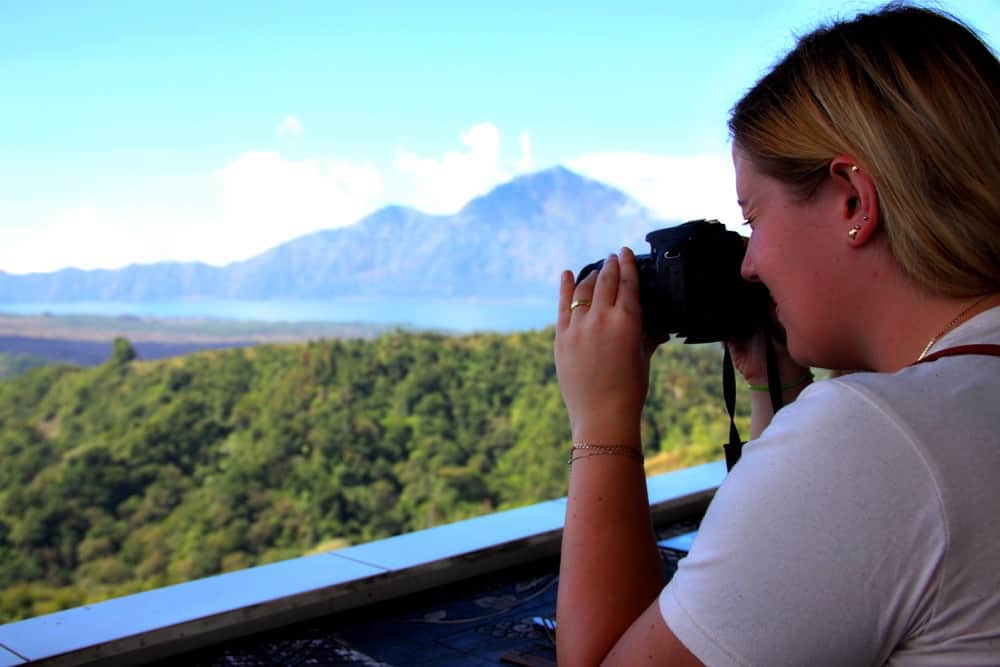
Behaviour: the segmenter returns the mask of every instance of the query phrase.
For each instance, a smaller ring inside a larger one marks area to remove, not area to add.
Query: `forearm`
[[[572,466],[561,557],[557,615],[557,639],[559,663],[574,666],[596,665],[600,663],[627,629],[653,601],[664,585],[661,563],[652,531],[644,472],[641,462],[631,457],[619,455],[598,455],[577,460]]]
[[[562,272],[554,351],[561,392],[566,405],[574,441],[627,449],[610,451],[582,450],[572,465],[563,537],[557,610],[557,647],[560,666],[583,667],[600,664],[626,631],[647,608],[663,586],[662,568],[652,531],[644,471],[640,458],[640,418],[646,394],[652,348],[643,340],[638,270],[631,250],[622,249],[620,270],[617,256],[610,256],[597,276],[592,273],[575,287],[572,272]]]

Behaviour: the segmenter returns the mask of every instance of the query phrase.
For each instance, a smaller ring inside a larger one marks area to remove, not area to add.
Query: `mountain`
[[[622,192],[559,166],[515,179],[470,202],[453,216],[428,215],[411,208],[390,205],[350,226],[313,233],[292,240],[252,258],[217,268],[201,263],[166,262],[114,270],[67,269],[45,274],[13,275],[0,272],[0,301],[157,300],[194,297],[251,299],[318,298],[341,296],[398,296],[508,298],[552,295],[562,268],[577,269],[627,244],[638,252],[648,252],[644,237],[649,231],[672,224],[657,219]]]

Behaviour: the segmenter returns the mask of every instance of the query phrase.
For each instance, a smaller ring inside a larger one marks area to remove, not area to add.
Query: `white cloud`
[[[351,224],[373,211],[379,205],[382,192],[382,178],[374,165],[330,159],[287,160],[277,152],[250,151],[226,165],[215,174],[219,189],[220,217],[216,235],[222,243],[224,250],[217,261],[224,255],[230,260],[247,257],[306,233]]]
[[[220,265],[252,256],[303,234],[354,223],[383,204],[382,176],[374,165],[333,159],[289,160],[277,152],[248,151],[215,171],[187,174],[183,178],[156,183],[146,178],[143,192],[132,192],[124,183],[121,191],[105,193],[100,199],[18,208],[0,201],[0,220],[18,220],[17,224],[0,225],[0,270],[14,273],[51,271],[72,266],[85,269],[122,267],[129,264],[168,261],[200,261]]]
[[[278,127],[278,134],[284,136],[300,137],[303,133],[304,129],[300,120],[295,115],[287,115],[281,122]]]
[[[123,241],[121,234],[129,234],[128,226],[120,224],[87,204],[72,207],[56,209],[45,215],[40,215],[16,228],[4,230],[5,241],[0,259],[0,269],[8,272],[19,273],[56,270],[67,267],[96,268],[91,258],[97,256],[114,257],[120,267],[130,261],[122,257],[120,249],[132,244]]]
[[[398,153],[394,165],[402,177],[401,196],[400,200],[424,212],[442,214],[455,212],[471,199],[510,179],[511,175],[502,165],[500,159],[500,131],[491,122],[478,123],[460,135],[466,151],[446,151],[440,158],[419,156],[402,150]]]
[[[526,132],[522,132],[519,136],[519,143],[522,156],[516,167],[518,172],[525,172],[530,171],[533,167],[532,146],[530,137]]]
[[[735,230],[743,220],[736,199],[733,170],[730,155],[671,156],[629,152],[589,153],[567,161],[566,166],[588,177],[608,184],[620,189],[664,219],[716,218]]]

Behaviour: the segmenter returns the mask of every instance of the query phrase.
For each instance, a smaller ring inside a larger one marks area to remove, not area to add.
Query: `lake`
[[[363,322],[429,329],[441,329],[464,333],[479,331],[508,332],[543,328],[555,322],[556,300],[554,295],[551,300],[529,299],[510,301],[458,300],[418,298],[346,298],[315,300],[238,300],[203,299],[135,302],[44,302],[0,303],[0,313],[23,315],[54,314],[85,314],[107,316],[133,315],[147,317],[206,317],[231,320],[279,322]]]

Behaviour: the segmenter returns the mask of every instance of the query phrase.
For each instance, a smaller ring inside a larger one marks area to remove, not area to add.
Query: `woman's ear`
[[[847,155],[838,155],[830,163],[830,174],[842,197],[841,209],[839,214],[844,224],[845,238],[854,247],[865,245],[878,229],[880,224],[877,190],[870,176],[854,157]]]

